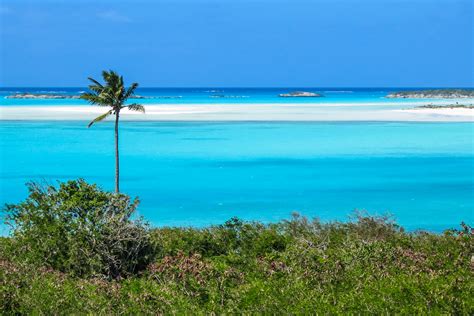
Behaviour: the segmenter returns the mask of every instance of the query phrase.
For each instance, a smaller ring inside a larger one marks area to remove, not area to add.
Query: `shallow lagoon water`
[[[201,226],[220,223],[234,216],[249,220],[274,221],[289,217],[294,210],[308,217],[318,217],[323,220],[345,220],[355,210],[365,210],[372,214],[391,213],[405,228],[437,231],[458,226],[463,221],[473,224],[474,218],[474,123],[449,123],[307,122],[241,122],[237,123],[179,122],[121,122],[121,188],[124,193],[140,197],[139,213],[154,225]],[[27,193],[24,183],[34,179],[52,183],[82,177],[112,191],[114,178],[113,139],[113,125],[106,121],[87,130],[85,122],[32,122],[0,121],[0,203],[17,202],[26,197]]]

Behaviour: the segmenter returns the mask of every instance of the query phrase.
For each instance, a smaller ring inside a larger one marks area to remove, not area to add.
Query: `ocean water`
[[[122,122],[120,127],[121,167],[121,188],[124,193],[140,197],[139,213],[154,225],[201,226],[220,223],[234,216],[249,220],[274,221],[288,217],[295,211],[309,217],[317,217],[323,220],[345,220],[356,210],[365,210],[372,214],[393,214],[399,223],[411,230],[422,229],[437,231],[458,226],[462,221],[474,224],[474,123],[442,123],[316,122],[312,123],[266,122],[211,123],[197,122]],[[82,177],[109,190],[113,189],[114,174],[113,125],[107,121],[87,130],[85,122],[41,122],[1,121],[0,126],[0,203],[14,203],[26,197],[25,181],[36,180],[52,183]]]
[[[398,103],[402,104],[409,103],[430,103],[439,102],[439,99],[388,99],[384,97],[391,92],[403,90],[420,90],[413,88],[138,88],[137,95],[155,98],[149,99],[140,99],[139,102],[143,104],[188,104],[245,103],[349,103],[366,103],[380,105]],[[88,89],[84,87],[70,88],[37,88],[32,87],[28,88],[0,88],[0,106],[47,106],[70,105],[88,105],[85,101],[74,99],[47,100],[31,99],[5,99],[6,96],[17,93],[62,94],[70,95],[79,94]],[[306,91],[318,93],[324,96],[319,98],[283,98],[278,95],[292,91]],[[462,99],[458,100],[447,100],[453,102],[464,102],[473,103],[474,99]]]

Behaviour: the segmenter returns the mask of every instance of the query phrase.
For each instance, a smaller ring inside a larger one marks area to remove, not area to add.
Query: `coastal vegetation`
[[[88,78],[92,83],[89,87],[90,91],[81,95],[81,99],[83,99],[94,105],[110,107],[110,110],[103,114],[97,117],[89,123],[88,127],[107,118],[108,116],[113,115],[115,116],[115,139],[115,192],[119,193],[119,123],[120,111],[125,108],[132,111],[146,112],[144,106],[136,103],[125,105],[125,103],[129,98],[133,96],[138,85],[138,83],[132,83],[129,88],[125,88],[123,78],[115,72],[111,70],[112,71],[103,71],[102,76],[105,82],[105,86],[93,78]]]
[[[443,99],[462,98],[474,98],[474,89],[431,89],[429,90],[415,90],[405,91],[393,92],[387,95],[386,98],[435,98],[433,99],[439,98]]]
[[[426,109],[474,109],[474,105],[458,104],[440,105],[429,104],[427,105],[418,106],[415,108]]]
[[[356,214],[346,222],[324,223],[316,219],[310,220],[295,214],[291,219],[269,224],[244,221],[234,218],[221,225],[199,228],[162,227],[152,228],[134,214],[139,202],[123,194],[109,193],[82,180],[74,180],[54,186],[29,185],[29,195],[25,201],[5,206],[6,221],[11,225],[11,236],[0,238],[0,308],[3,314],[179,314],[240,313],[302,314],[313,313],[336,314],[447,314],[470,315],[474,313],[474,281],[473,276],[474,230],[462,222],[460,227],[437,234],[425,232],[407,232],[390,218]]]

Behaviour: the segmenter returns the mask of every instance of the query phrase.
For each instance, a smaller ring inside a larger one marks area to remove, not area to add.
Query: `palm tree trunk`
[[[115,192],[119,194],[119,143],[118,145],[119,140],[118,129],[119,117],[119,113],[118,110],[115,114],[115,163],[116,166],[115,171]]]

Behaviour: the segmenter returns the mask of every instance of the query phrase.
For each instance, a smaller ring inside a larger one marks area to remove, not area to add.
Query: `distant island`
[[[250,96],[246,96],[232,95],[224,95],[218,94],[220,95],[211,95],[208,97],[213,98],[247,98]]]
[[[438,105],[430,104],[428,105],[418,106],[414,108],[421,109],[474,109],[474,105],[457,104],[443,105]]]
[[[76,95],[56,94],[39,94],[31,93],[25,92],[27,93],[19,93],[6,96],[5,98],[10,99],[79,99],[81,95]]]
[[[394,92],[387,95],[386,98],[415,98],[419,99],[432,98],[440,98],[444,99],[449,98],[474,98],[474,90],[462,89],[433,89],[429,90],[407,91]]]
[[[316,93],[299,91],[295,91],[295,92],[286,93],[282,94],[279,94],[279,97],[322,97],[322,95]]]
[[[10,99],[80,99],[80,95],[57,94],[44,94],[30,93],[27,92],[23,93],[18,93],[6,96],[5,98]],[[135,95],[130,97],[130,99],[171,99],[182,98],[182,96],[145,96]]]

